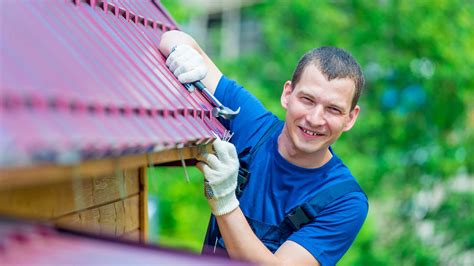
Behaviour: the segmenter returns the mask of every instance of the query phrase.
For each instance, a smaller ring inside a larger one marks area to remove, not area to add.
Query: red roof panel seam
[[[132,65],[127,63],[133,62],[133,60],[129,60],[128,58],[124,58],[120,56],[113,56],[109,54],[105,53],[103,54],[108,56],[107,60],[111,63],[116,63],[114,59],[122,60],[123,66],[130,66],[129,71],[134,74],[131,77],[137,78],[141,72]],[[143,94],[149,92],[144,90],[126,90],[132,94],[134,94],[139,98],[141,102],[140,104],[143,105],[143,104],[151,106],[150,95]],[[98,37],[104,41],[106,40],[110,41],[114,41],[113,37],[102,27],[98,27],[97,25],[92,25],[89,29],[96,31]],[[112,45],[106,48],[98,46],[102,49],[112,51],[117,54],[124,55],[125,57],[129,57],[129,55],[123,52],[122,48],[117,45]],[[95,20],[86,12],[81,12],[88,18],[84,22],[92,21],[91,24]],[[150,84],[140,83],[137,79],[135,84],[142,84],[143,86],[147,86]]]
[[[185,106],[181,101],[181,99],[175,95],[170,94],[170,95],[165,94],[160,92],[153,89],[153,85],[157,85],[156,82],[162,83],[162,80],[154,76],[146,75],[145,71],[147,70],[153,72],[153,68],[150,66],[154,64],[152,59],[145,55],[141,57],[137,50],[139,46],[134,39],[135,38],[130,38],[129,34],[133,34],[133,30],[126,28],[121,28],[122,32],[128,35],[122,37],[117,32],[117,37],[122,39],[124,45],[131,51],[131,55],[134,55],[136,58],[141,58],[143,65],[137,65],[131,57],[129,62],[132,63],[141,74],[143,74],[144,80],[148,81],[151,86],[147,88],[150,93],[154,95],[157,93],[162,97],[168,102],[171,103],[175,101],[179,101],[180,105]],[[144,62],[143,59],[146,59],[150,62]],[[111,28],[114,32],[116,30],[111,27]],[[173,99],[169,99],[171,95]],[[120,26],[120,23],[116,24]]]
[[[171,30],[177,28],[173,25],[163,22],[159,21],[152,18],[148,18],[148,19],[144,16],[123,7],[120,7],[114,3],[110,3],[106,1],[102,1],[97,4],[95,0],[75,0],[75,4],[78,5],[83,2],[89,5],[93,8],[97,6],[101,8],[104,12],[110,12],[116,16],[123,16],[126,20],[136,24],[140,24],[145,27],[149,27],[156,30],[157,25],[161,27],[163,31]],[[162,10],[160,10],[167,16]]]

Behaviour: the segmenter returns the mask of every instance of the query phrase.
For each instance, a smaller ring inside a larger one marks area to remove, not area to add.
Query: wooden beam
[[[61,182],[49,184],[39,184],[34,186],[18,187],[0,192],[0,214],[18,217],[41,219],[49,219],[65,215],[93,207],[94,206],[106,204],[132,195],[138,195],[140,192],[140,177],[139,169],[130,169],[124,171],[117,175],[82,178],[77,179],[61,180]]]
[[[140,214],[139,213],[140,221],[140,242],[145,243],[148,239],[148,234],[149,230],[148,225],[148,183],[147,168],[142,166],[139,170],[140,196],[140,206],[139,210]]]
[[[0,169],[0,190],[7,190],[16,187],[52,183],[60,182],[71,177],[80,178],[91,176],[112,175],[123,169],[130,169],[134,168],[145,167],[149,165],[160,164],[187,159],[195,158],[197,154],[204,150],[208,152],[212,152],[212,145],[208,144],[199,146],[186,147],[179,149],[172,149],[148,154],[130,155],[113,158],[107,158],[95,160],[87,160],[74,165],[60,165],[56,164],[44,165],[39,165],[17,168],[6,168]]]
[[[129,232],[139,229],[139,194],[128,198],[111,203],[98,207],[71,214],[52,220],[52,222],[62,227],[76,230],[83,231],[116,237],[121,236]]]
[[[142,242],[141,237],[142,231],[138,229],[132,231],[124,233],[122,236],[120,236],[121,239],[133,241],[138,242]]]

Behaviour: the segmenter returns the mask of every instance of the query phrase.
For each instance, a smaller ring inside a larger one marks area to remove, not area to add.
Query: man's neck
[[[296,150],[294,146],[292,145],[290,141],[285,141],[282,139],[288,136],[284,136],[285,132],[284,129],[278,138],[278,151],[282,157],[286,159],[289,162],[300,167],[311,169],[312,168],[318,168],[322,166],[328,162],[333,156],[329,149],[329,148],[316,152],[312,153],[306,153]]]

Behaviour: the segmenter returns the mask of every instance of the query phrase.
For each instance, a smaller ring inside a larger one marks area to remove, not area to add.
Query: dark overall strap
[[[277,129],[281,122],[282,121],[278,120],[273,123],[265,133],[259,140],[255,146],[246,148],[239,154],[240,164],[238,178],[238,182],[236,190],[236,197],[240,197],[243,192],[243,190],[248,182],[249,174],[250,176],[249,169],[250,165],[254,158],[257,152],[260,148],[273,134]]]
[[[299,229],[304,225],[311,221],[327,206],[334,201],[349,193],[354,192],[361,192],[365,194],[358,184],[355,180],[349,180],[334,185],[327,188],[317,193],[315,197],[309,201],[293,209],[290,213],[286,215],[282,223],[283,224],[288,224],[295,232]]]

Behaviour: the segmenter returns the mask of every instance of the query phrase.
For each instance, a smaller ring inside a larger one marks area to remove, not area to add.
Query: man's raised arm
[[[195,40],[189,35],[181,31],[174,30],[166,32],[162,35],[161,41],[158,48],[167,59],[166,63],[168,67],[182,83],[189,83],[201,80],[208,89],[213,93],[214,93],[222,74],[222,73],[201,48]]]

